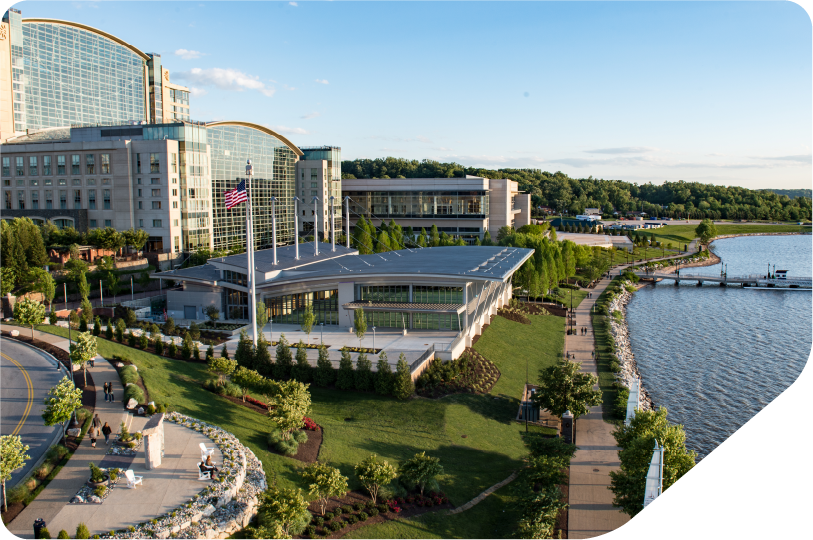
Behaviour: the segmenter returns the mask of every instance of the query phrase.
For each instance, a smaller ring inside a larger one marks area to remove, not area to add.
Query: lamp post
[[[376,328],[374,325],[372,328],[374,336],[373,345],[373,351],[375,351],[375,332]]]
[[[133,277],[131,273],[131,302],[135,301],[134,300],[134,292]]]
[[[64,282],[63,285],[63,289],[65,305],[65,310],[67,310],[67,293],[66,282]]]
[[[323,329],[324,323],[319,323],[320,329],[320,345],[323,345]]]
[[[100,279],[100,308],[104,307],[103,306],[103,280]]]

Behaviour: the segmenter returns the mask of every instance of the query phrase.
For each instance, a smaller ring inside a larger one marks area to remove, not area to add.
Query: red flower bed
[[[267,404],[250,396],[246,396],[246,401],[255,405],[262,408],[268,408]]]
[[[317,425],[313,420],[308,417],[303,417],[304,429],[311,431],[320,431],[320,426]]]

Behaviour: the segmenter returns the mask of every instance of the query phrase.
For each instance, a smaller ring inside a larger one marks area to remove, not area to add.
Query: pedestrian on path
[[[88,432],[91,442],[91,447],[94,448],[96,447],[97,438],[98,434],[98,431],[96,427],[92,425]]]
[[[106,421],[104,425],[102,428],[102,432],[104,436],[105,440],[105,444],[108,445],[109,443],[109,437],[112,432],[111,428],[107,422]]]
[[[99,429],[102,427],[102,423],[99,417],[98,413],[96,413],[94,418],[92,422],[92,426],[95,428]]]
[[[108,402],[109,398],[109,383],[107,382],[105,382],[103,386],[103,387],[105,402]]]

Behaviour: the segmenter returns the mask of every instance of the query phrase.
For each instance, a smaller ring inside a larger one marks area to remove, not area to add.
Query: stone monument
[[[144,440],[145,466],[149,470],[159,467],[162,463],[164,444],[164,427],[163,425],[164,413],[159,413],[152,416],[145,425],[141,432]]]

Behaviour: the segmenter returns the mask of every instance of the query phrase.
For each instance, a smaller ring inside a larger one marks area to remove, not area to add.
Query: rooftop
[[[30,130],[28,133],[13,137],[4,142],[3,144],[23,144],[49,142],[70,142],[71,136],[70,131],[71,127],[59,127],[55,128],[49,128],[38,130]]]

